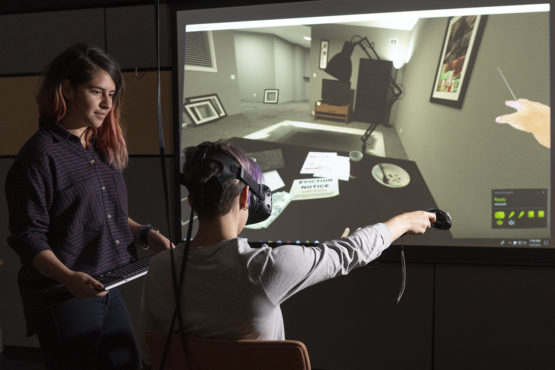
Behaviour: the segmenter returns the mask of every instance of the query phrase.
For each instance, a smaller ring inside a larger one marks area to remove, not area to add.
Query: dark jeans
[[[121,369],[130,369],[135,370],[141,368],[132,325],[126,307],[118,291],[114,288],[105,297],[81,299],[73,298],[55,305],[49,311],[41,321],[38,328],[37,333],[44,359],[45,369],[50,370],[65,370],[98,369],[102,370]]]

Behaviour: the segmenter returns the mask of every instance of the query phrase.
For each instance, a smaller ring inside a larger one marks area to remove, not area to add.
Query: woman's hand
[[[107,294],[107,291],[103,290],[103,285],[89,275],[85,273],[71,270],[60,261],[50,249],[46,249],[36,254],[33,260],[33,266],[42,274],[58,281],[64,285],[69,291],[73,295],[78,298],[101,297]]]
[[[167,238],[156,229],[151,226],[146,235],[146,247],[144,244],[145,240],[141,240],[143,247],[152,249],[155,252],[160,252],[169,249],[171,244],[171,248],[175,248],[175,245],[168,240],[170,239]],[[128,217],[128,221],[130,229],[135,238],[141,238],[140,234],[142,234],[142,228],[145,226],[138,223],[132,219]]]
[[[71,271],[60,281],[64,284],[71,294],[78,298],[82,298],[101,297],[106,295],[108,291],[103,290],[103,285],[95,279],[89,275],[83,272]]]
[[[175,245],[169,241],[169,239],[159,232],[154,230],[150,230],[147,235],[147,246],[155,252],[160,252],[169,249],[171,244],[171,248],[175,248]]]

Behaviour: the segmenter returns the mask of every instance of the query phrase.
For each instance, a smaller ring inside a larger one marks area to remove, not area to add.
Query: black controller
[[[436,214],[436,221],[431,223],[431,227],[443,230],[447,230],[451,228],[452,224],[451,218],[449,214],[446,212],[439,209],[433,208],[432,209],[428,209],[427,212],[434,213]]]

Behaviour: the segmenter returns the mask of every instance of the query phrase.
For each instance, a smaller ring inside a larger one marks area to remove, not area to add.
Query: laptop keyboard
[[[98,281],[104,285],[104,289],[108,290],[115,287],[135,279],[144,275],[148,272],[148,269],[150,264],[151,256],[139,260],[125,266],[120,267],[95,277]]]

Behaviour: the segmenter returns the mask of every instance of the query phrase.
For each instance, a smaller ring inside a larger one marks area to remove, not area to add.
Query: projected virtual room
[[[455,222],[449,237],[452,245],[467,238],[484,238],[484,245],[508,240],[549,239],[550,144],[545,139],[545,133],[534,133],[514,120],[523,119],[514,114],[520,111],[537,112],[536,119],[547,112],[547,133],[549,137],[549,14],[544,7],[538,11],[503,14],[463,14],[428,17],[424,15],[392,16],[387,14],[349,22],[297,24],[286,26],[243,28],[240,24],[224,29],[185,32],[183,53],[187,55],[182,84],[182,148],[208,140],[235,138],[276,144],[266,149],[274,156],[259,158],[275,188],[283,213],[295,202],[318,202],[317,207],[325,207],[325,199],[357,196],[345,193],[349,182],[367,180],[367,188],[392,199],[413,187],[412,194],[420,198],[409,204],[421,208],[437,207],[449,211]],[[350,52],[351,69],[346,84],[326,71],[334,56],[344,51],[348,41],[355,44],[365,39]],[[286,182],[282,173],[288,165],[285,150],[291,146],[311,149],[300,153],[297,167]],[[314,185],[322,179],[331,179],[325,192],[300,195],[299,179]],[[366,201],[374,203],[380,220],[388,216],[388,204],[380,204],[379,196],[369,195]],[[507,189],[511,200],[504,207],[498,200]],[[205,48],[199,57],[190,49],[194,43]],[[372,116],[374,102],[383,100],[379,114]],[[253,156],[265,151],[265,145],[255,145]],[[311,159],[316,169],[309,173],[304,166]],[[520,98],[528,99],[517,106],[509,102]],[[393,86],[401,92],[395,99]],[[444,236],[436,236],[439,245]]]

